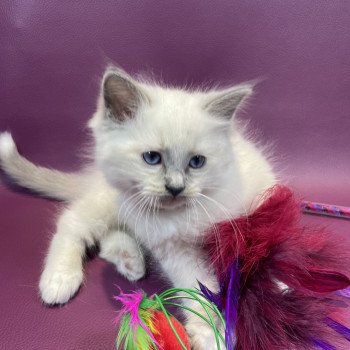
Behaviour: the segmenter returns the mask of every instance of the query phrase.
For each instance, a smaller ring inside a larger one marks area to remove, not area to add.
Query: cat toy
[[[220,344],[224,344],[224,339],[219,331],[213,318],[214,313],[224,326],[225,323],[220,312],[214,304],[207,300],[203,294],[196,290],[188,289],[173,288],[165,291],[159,295],[156,294],[148,298],[144,292],[139,291],[127,294],[122,293],[118,296],[114,298],[122,303],[123,307],[119,314],[117,321],[120,325],[116,346],[117,350],[155,350],[159,349],[168,350],[190,350],[190,344],[185,330],[176,318],[167,311],[167,307],[178,307],[187,311],[195,314],[206,322],[212,327],[219,350]],[[181,299],[189,299],[196,302],[201,305],[207,317],[188,307],[179,303]]]
[[[308,201],[302,201],[301,204],[301,208],[304,213],[312,214],[316,214],[320,215],[329,216],[346,219],[350,219],[350,207],[332,205],[328,204],[314,202]]]
[[[220,284],[220,291],[211,291],[199,282],[200,291],[186,290],[193,299],[196,294],[209,318],[205,320],[212,326],[219,350],[223,337],[216,327],[209,310],[214,310],[225,329],[224,344],[228,350],[302,350],[321,349],[326,350],[349,349],[350,330],[339,317],[339,310],[348,307],[350,294],[349,266],[349,257],[342,244],[336,243],[324,229],[303,226],[300,222],[300,204],[294,197],[289,188],[277,184],[261,197],[260,205],[252,214],[216,224],[206,235],[205,246],[211,263],[217,274]],[[117,346],[126,340],[137,345],[137,328],[130,327],[130,331],[125,332],[131,314],[128,307],[124,308],[123,325],[118,337]],[[182,290],[172,290],[151,299],[157,310],[163,311],[168,304],[175,304],[172,298],[177,296],[171,294]],[[153,332],[148,348],[136,347],[130,349],[158,349],[169,350],[178,348],[163,346]],[[187,349],[185,343],[178,341],[179,349]],[[145,330],[149,322],[145,320],[140,327]],[[174,329],[166,316],[167,326]],[[204,317],[200,312],[197,317]],[[162,301],[161,307],[158,300]]]

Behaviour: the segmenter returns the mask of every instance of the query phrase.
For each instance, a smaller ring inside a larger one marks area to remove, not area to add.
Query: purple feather
[[[345,326],[341,324],[329,317],[328,316],[325,320],[325,323],[331,328],[339,334],[341,334],[346,340],[350,341],[350,329]]]
[[[235,263],[230,266],[230,272],[226,298],[225,313],[226,328],[225,329],[225,339],[228,350],[233,350],[236,342],[236,329],[238,318],[238,307],[239,285],[239,275],[238,262]]]
[[[225,280],[225,284],[221,284],[219,292],[215,293],[210,290],[204,285],[198,281],[199,286],[201,291],[206,298],[210,301],[216,305],[220,312],[225,312],[225,320],[226,324],[225,333],[225,342],[228,350],[234,350],[235,345],[236,341],[236,327],[238,320],[238,307],[239,285],[239,274],[238,261],[231,265],[229,272]]]
[[[348,288],[347,288],[340,290],[339,290],[335,293],[344,297],[350,298],[350,287]]]
[[[216,305],[217,308],[222,312],[223,307],[222,298],[222,287],[220,287],[220,291],[217,293],[215,293],[213,292],[199,281],[197,281],[199,285],[201,291],[204,296],[211,302]]]
[[[313,344],[319,348],[325,350],[337,350],[336,347],[333,346],[329,344],[328,343],[318,339],[313,339]]]

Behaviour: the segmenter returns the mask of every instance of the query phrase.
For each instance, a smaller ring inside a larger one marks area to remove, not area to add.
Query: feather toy
[[[322,229],[303,226],[300,222],[300,205],[288,187],[277,185],[265,193],[261,199],[261,204],[252,214],[233,220],[219,223],[206,234],[205,248],[208,253],[210,261],[216,272],[220,283],[220,291],[211,291],[199,282],[200,291],[187,289],[171,289],[148,299],[144,293],[122,294],[115,298],[125,304],[119,317],[120,329],[117,341],[117,349],[132,350],[178,350],[191,349],[184,329],[166,310],[166,306],[179,307],[193,313],[205,320],[212,328],[215,335],[218,350],[223,342],[228,350],[337,350],[350,348],[350,330],[337,317],[337,313],[341,308],[348,307],[350,298],[349,257],[343,245],[334,241],[329,233]],[[202,305],[204,311],[200,313],[178,303],[180,298],[193,299]],[[214,312],[225,330],[224,338],[219,331],[212,317]]]
[[[206,245],[213,265],[216,270],[220,280],[221,311],[226,313],[226,325],[229,329],[226,334],[235,334],[235,343],[226,335],[227,348],[238,350],[259,350],[350,349],[349,337],[350,330],[331,318],[340,302],[347,305],[348,301],[344,294],[350,284],[348,276],[349,260],[343,246],[333,241],[325,230],[305,227],[300,224],[300,206],[288,187],[278,185],[269,190],[264,196],[262,203],[251,215],[218,224],[216,229],[208,233]],[[239,287],[236,283],[235,274],[239,275]],[[233,276],[230,272],[233,268],[237,270]],[[219,230],[219,239],[215,236]]]
[[[216,338],[218,350],[224,341],[211,314],[215,313],[225,327],[225,322],[216,306],[205,300],[204,295],[196,290],[175,288],[167,290],[159,295],[156,294],[149,298],[143,292],[139,291],[128,294],[122,293],[114,298],[123,304],[116,321],[119,325],[119,330],[116,343],[116,350],[190,350],[190,344],[186,332],[181,324],[166,309],[167,306],[178,307],[195,314],[204,319],[212,328]],[[207,317],[202,316],[196,311],[177,302],[183,298],[197,301],[203,308]]]

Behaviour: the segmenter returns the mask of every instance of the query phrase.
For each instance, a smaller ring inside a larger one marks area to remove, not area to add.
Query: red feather
[[[182,350],[182,347],[177,339],[168,322],[163,312],[159,311],[155,311],[153,316],[154,324],[154,328],[158,331],[154,333],[154,336],[161,349],[168,350]],[[190,350],[190,344],[188,339],[187,334],[184,328],[177,319],[171,316],[171,321],[180,338],[183,342],[186,348],[186,349]]]
[[[210,232],[207,237],[206,245],[212,262],[223,284],[229,268],[237,257],[240,262],[240,284],[236,350],[313,349],[312,339],[318,339],[339,342],[334,333],[323,321],[333,310],[335,302],[340,297],[331,292],[348,287],[350,282],[346,273],[349,260],[344,252],[344,248],[331,240],[324,230],[307,228],[300,224],[300,204],[286,186],[277,185],[265,193],[262,204],[248,217],[241,217],[231,222],[224,222],[217,225],[220,234],[217,238],[217,230]],[[290,288],[286,291],[282,291],[275,281],[282,281]]]

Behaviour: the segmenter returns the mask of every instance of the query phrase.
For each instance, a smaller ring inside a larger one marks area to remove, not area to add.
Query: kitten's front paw
[[[101,245],[100,256],[115,265],[118,271],[130,281],[134,281],[138,280],[144,276],[146,271],[145,263],[143,255],[134,238],[131,237],[123,231],[113,231],[100,242]]]
[[[130,281],[136,281],[144,277],[146,271],[144,257],[137,251],[132,251],[122,250],[117,256],[115,260],[115,264],[119,272],[123,275]]]
[[[58,304],[63,304],[69,301],[74,295],[78,290],[83,280],[83,273],[81,270],[69,271],[54,271],[46,268],[42,274],[40,281],[39,286],[41,297],[44,303],[53,305]]]

